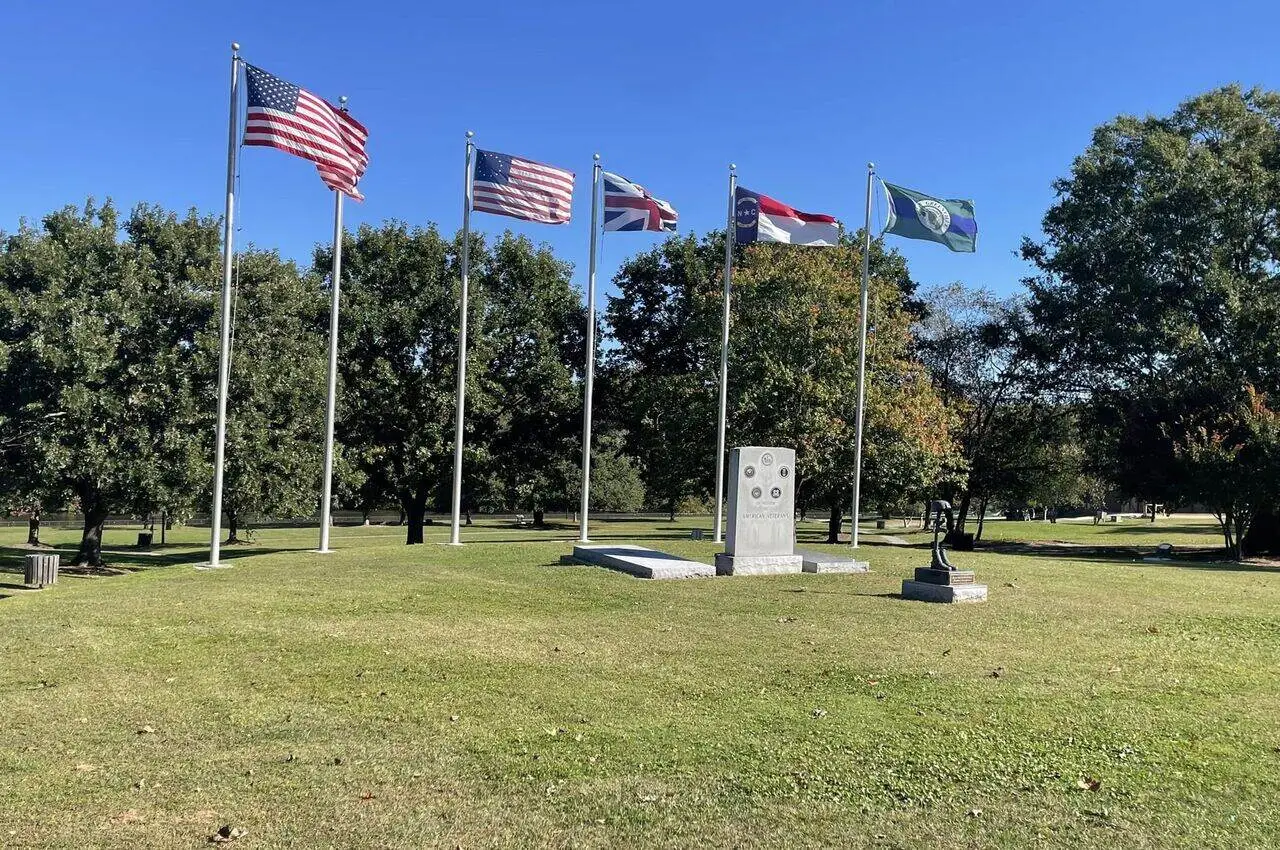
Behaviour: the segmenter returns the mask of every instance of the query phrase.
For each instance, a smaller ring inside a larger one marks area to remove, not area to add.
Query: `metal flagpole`
[[[869,266],[871,241],[872,190],[874,175],[874,162],[867,164],[865,222],[865,233],[862,260],[859,361],[857,401],[855,455],[855,472],[852,511],[851,546],[857,549],[860,517],[860,493],[865,397],[865,377],[868,322]]]
[[[220,544],[226,421],[230,360],[231,309],[232,305],[231,288],[232,283],[235,185],[238,152],[239,64],[239,44],[232,42],[232,51],[226,196],[224,223],[223,283],[221,295],[221,330],[214,474],[211,514],[211,535],[209,567],[216,568],[220,566]]]
[[[464,200],[459,331],[456,406],[454,472],[452,499],[451,545],[461,545],[460,528],[464,418],[466,367],[469,266],[469,221],[471,204],[473,131],[466,131],[464,177]]]
[[[735,211],[736,165],[731,163],[729,167],[729,183],[727,225],[726,230],[722,334],[719,407],[715,486],[716,490],[714,524],[714,541],[719,544],[722,540],[722,514],[724,491],[724,474],[726,430],[728,360],[732,266],[732,255],[735,236]]]
[[[588,525],[590,478],[590,465],[594,366],[596,354],[595,341],[595,296],[600,179],[601,175],[600,154],[593,154],[592,210],[587,305],[586,362],[585,373],[580,520],[580,543],[589,542]]]
[[[329,543],[332,493],[332,477],[338,348],[341,264],[342,253],[344,193],[340,190],[335,190],[333,253],[331,284],[331,306],[327,398],[326,409],[322,499],[321,504],[319,553],[330,553]],[[340,107],[345,113],[347,97],[343,96],[338,99]]]

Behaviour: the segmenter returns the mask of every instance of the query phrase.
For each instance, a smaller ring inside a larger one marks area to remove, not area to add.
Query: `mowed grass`
[[[43,592],[17,590],[18,576],[0,574],[0,771],[0,843],[7,847],[195,847],[225,823],[247,830],[241,847],[626,846],[717,847],[1263,847],[1280,845],[1280,575],[1262,567],[1157,565],[1091,548],[1087,557],[959,552],[953,559],[991,587],[985,605],[939,606],[900,600],[900,581],[928,558],[926,549],[865,545],[872,574],[646,582],[597,568],[557,565],[577,532],[481,526],[465,531],[466,547],[444,547],[446,529],[431,527],[424,546],[404,547],[401,528],[338,528],[333,555],[316,555],[313,529],[262,530],[252,545],[230,549],[232,569],[196,572],[204,530],[182,530],[160,555],[113,550],[109,560],[131,571],[114,577],[69,577]],[[716,545],[686,539],[705,520],[598,524],[596,539],[640,542],[709,562]],[[1132,524],[1069,527],[1090,545],[1152,547],[1165,538]],[[1160,518],[1179,545],[1216,546],[1216,528],[1209,522]],[[4,568],[17,569],[23,529],[4,529]],[[1055,540],[1068,526],[1004,523]],[[110,530],[107,544],[131,542],[136,530]],[[76,534],[45,533],[58,546],[73,546]]]

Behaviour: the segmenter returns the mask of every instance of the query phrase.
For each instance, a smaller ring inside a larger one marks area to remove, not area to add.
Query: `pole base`
[[[204,571],[225,569],[229,569],[233,568],[233,565],[221,563],[215,565],[208,562],[194,565],[194,570]]]
[[[315,554],[323,554],[321,555],[333,554],[335,550],[331,549],[319,549],[315,550],[310,550]]]

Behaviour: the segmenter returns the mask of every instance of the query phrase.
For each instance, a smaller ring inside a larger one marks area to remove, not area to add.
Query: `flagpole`
[[[211,532],[209,567],[216,568],[220,566],[220,545],[227,402],[229,382],[231,322],[235,185],[238,151],[237,139],[239,96],[239,44],[232,42],[232,50],[226,192],[224,219],[223,281],[221,296],[221,323],[214,475],[210,526]]]
[[[471,206],[473,132],[468,130],[466,136],[464,174],[464,203],[461,266],[460,310],[456,401],[454,468],[452,499],[451,545],[460,545],[460,527],[465,394],[469,267],[469,225]]]
[[[593,390],[594,368],[596,354],[595,341],[595,300],[599,197],[601,171],[600,156],[597,152],[593,157],[592,205],[587,307],[586,358],[585,374],[580,519],[580,542],[589,543],[588,529]]]
[[[865,386],[866,352],[868,326],[869,260],[871,241],[872,191],[874,175],[874,163],[868,162],[867,169],[864,245],[862,255],[862,266],[859,357],[855,452],[855,472],[852,510],[851,547],[858,548],[861,488],[861,474],[865,404]]]
[[[335,189],[333,253],[331,280],[331,305],[328,374],[325,431],[325,444],[323,466],[323,482],[321,506],[319,553],[329,553],[332,489],[332,477],[338,348],[340,288],[343,230],[343,191]],[[342,95],[339,99],[339,106],[345,113],[347,97]]]
[[[732,255],[735,236],[735,213],[736,165],[731,163],[729,167],[729,183],[723,290],[723,305],[719,408],[715,484],[714,541],[719,544],[722,540],[722,515],[724,491],[724,468],[725,458],[729,332],[730,328],[730,308],[732,269]]]

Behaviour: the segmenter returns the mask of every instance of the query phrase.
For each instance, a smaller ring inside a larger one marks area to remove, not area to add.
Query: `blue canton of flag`
[[[668,202],[655,198],[643,187],[613,173],[603,172],[604,184],[604,231],[642,231],[675,232],[679,216]]]

